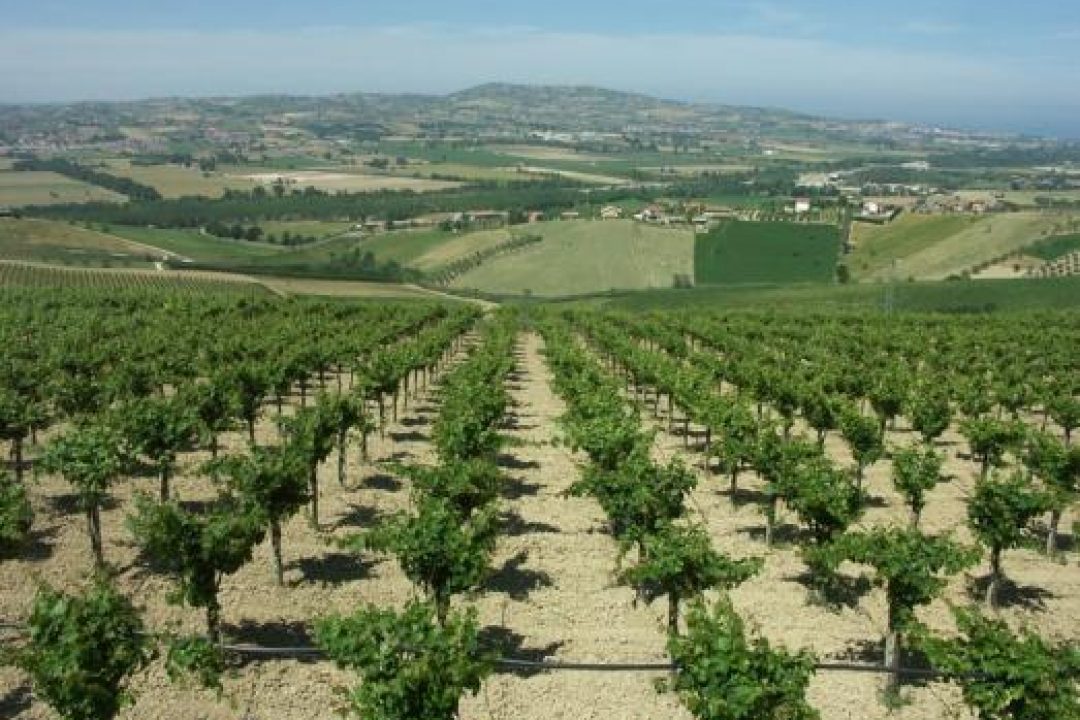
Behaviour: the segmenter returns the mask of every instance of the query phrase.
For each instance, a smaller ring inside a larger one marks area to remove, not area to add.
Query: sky
[[[1,0],[0,9],[0,103],[277,93],[318,94],[356,91],[446,93],[490,81],[595,85],[673,99],[784,108],[836,117],[885,119],[1080,138],[1080,3],[1075,0],[815,0],[664,0],[547,0],[540,2],[477,0],[351,0],[184,0],[166,3],[141,0]]]

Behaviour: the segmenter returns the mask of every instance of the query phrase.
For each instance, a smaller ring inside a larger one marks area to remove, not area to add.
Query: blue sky
[[[871,117],[1080,136],[1080,3],[1071,0],[906,0],[886,2],[846,0],[765,0],[574,2],[563,0],[525,3],[493,0],[393,2],[194,0],[167,3],[127,0],[37,0],[31,3],[7,2],[0,31],[0,102],[133,98],[153,96],[370,91],[446,92],[489,81],[593,84],[681,99],[773,106],[846,117]]]

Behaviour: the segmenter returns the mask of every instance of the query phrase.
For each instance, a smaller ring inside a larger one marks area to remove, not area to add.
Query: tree
[[[734,560],[713,550],[705,529],[698,526],[685,527],[669,524],[644,539],[644,551],[638,563],[620,573],[620,581],[636,588],[639,597],[650,603],[662,596],[668,597],[668,633],[674,635],[679,633],[679,605],[684,600],[698,600],[706,590],[717,588],[729,589],[740,584],[758,572],[764,563],[759,559]]]
[[[900,413],[907,395],[908,378],[902,368],[896,364],[881,370],[868,389],[868,395],[871,405],[879,420],[879,434],[884,437],[886,426]]]
[[[82,595],[66,595],[45,586],[38,590],[29,621],[29,640],[26,646],[14,651],[14,663],[30,675],[36,697],[42,699],[65,720],[111,720],[131,698],[124,686],[125,680],[149,661],[150,657],[142,621],[132,604],[100,576]]]
[[[922,448],[910,447],[899,450],[893,454],[893,483],[899,493],[903,495],[911,513],[911,526],[917,529],[926,501],[926,494],[947,477],[942,474],[944,458],[933,450],[929,440]]]
[[[220,374],[211,377],[207,383],[192,383],[184,386],[178,394],[180,403],[192,409],[200,422],[204,433],[209,437],[211,456],[217,458],[219,444],[218,437],[220,433],[230,429],[233,417],[239,413],[239,401],[227,378]]]
[[[298,512],[308,500],[308,470],[304,454],[291,445],[266,447],[254,446],[249,455],[224,457],[213,466],[214,472],[224,475],[228,486],[244,503],[258,509],[260,517],[266,522],[270,536],[276,582],[280,586],[284,585],[281,538],[281,526],[283,522]]]
[[[819,446],[824,447],[826,432],[837,429],[839,421],[839,408],[837,400],[822,389],[818,388],[809,392],[802,403],[802,413],[807,422],[816,432]]]
[[[494,502],[498,497],[503,477],[497,465],[486,459],[446,461],[434,467],[422,466],[405,466],[399,469],[412,481],[418,502],[425,497],[436,497],[446,501],[463,519],[467,519],[476,511]]]
[[[710,611],[697,602],[688,611],[686,635],[669,635],[668,648],[677,669],[675,677],[662,688],[679,694],[690,713],[700,720],[817,720],[821,715],[806,702],[806,693],[816,660],[812,654],[805,652],[793,654],[781,649],[773,649],[765,638],[748,638],[743,622],[727,599],[721,598]]]
[[[1073,393],[1076,391],[1070,391],[1065,388],[1061,389],[1053,395],[1048,404],[1048,410],[1050,415],[1063,430],[1066,444],[1071,444],[1071,436],[1073,431],[1080,426],[1080,398]]]
[[[765,531],[765,544],[771,546],[773,542],[779,500],[789,494],[801,465],[812,458],[820,456],[820,450],[816,444],[811,444],[798,440],[791,440],[779,435],[771,428],[764,428],[759,433],[752,463],[755,470],[765,482],[765,495],[767,499],[764,513],[766,522]]]
[[[861,489],[866,467],[877,461],[884,452],[883,435],[881,429],[884,426],[874,422],[874,420],[863,415],[854,407],[849,407],[842,410],[840,424],[841,432],[850,449],[856,464],[856,478],[857,486]]]
[[[814,456],[797,468],[785,496],[787,505],[797,514],[801,522],[807,526],[814,544],[823,547],[859,518],[863,510],[863,494],[856,486],[849,472],[835,468],[829,460],[822,456]]]
[[[4,555],[18,547],[24,542],[29,533],[33,518],[33,512],[25,486],[5,473],[0,473],[0,556]]]
[[[1057,535],[1062,515],[1071,503],[1075,501],[1080,485],[1080,447],[1071,447],[1050,433],[1036,431],[1029,435],[1024,461],[1030,472],[1042,482],[1048,494],[1050,509],[1046,546],[1046,555],[1053,555],[1057,548]]]
[[[429,604],[412,601],[401,611],[368,605],[351,616],[329,616],[315,623],[315,641],[339,667],[359,671],[363,682],[349,693],[350,709],[355,716],[367,720],[451,720],[457,717],[460,699],[465,692],[477,693],[483,680],[493,670],[493,658],[482,649],[475,613],[453,614],[435,623],[435,609]]]
[[[251,559],[254,547],[264,538],[266,521],[259,513],[226,497],[203,513],[189,512],[172,503],[156,503],[141,495],[136,499],[136,513],[128,518],[128,525],[136,542],[156,567],[175,577],[180,587],[170,597],[171,601],[205,609],[208,634],[212,643],[220,643],[220,618],[221,608],[218,596],[222,579],[238,570]]]
[[[443,624],[447,618],[452,595],[476,589],[489,572],[490,556],[494,549],[497,530],[497,514],[494,506],[488,506],[464,520],[447,500],[424,495],[417,503],[415,514],[398,514],[385,521],[371,533],[346,540],[346,544],[354,548],[369,548],[393,554],[407,577],[424,591],[435,608],[439,623]]]
[[[869,531],[845,534],[836,540],[830,549],[833,564],[846,560],[870,566],[873,571],[872,582],[885,591],[887,606],[887,632],[885,640],[885,665],[891,669],[889,688],[895,688],[899,680],[901,634],[913,625],[915,608],[930,602],[945,588],[948,575],[956,573],[976,563],[978,550],[961,546],[946,537],[927,536],[914,529],[886,528],[878,527]]]
[[[133,452],[150,457],[160,476],[160,497],[163,502],[168,500],[170,495],[169,481],[179,452],[194,448],[199,436],[199,419],[191,407],[181,398],[146,397],[134,401],[118,409],[113,415],[113,425],[125,436]]]
[[[247,423],[249,442],[255,445],[255,426],[259,411],[263,400],[270,389],[270,377],[266,368],[252,361],[244,361],[231,366],[226,375],[231,391],[237,402],[236,408],[241,418]]]
[[[26,399],[7,388],[2,388],[0,392],[0,439],[11,442],[11,454],[14,465],[16,481],[22,482],[24,469],[23,454],[24,444],[31,431],[31,414],[29,405]]]
[[[49,472],[58,473],[75,488],[78,495],[80,509],[86,514],[92,551],[96,566],[104,565],[104,559],[101,532],[100,509],[107,495],[109,486],[130,468],[130,459],[120,435],[113,429],[105,425],[93,425],[75,426],[48,444],[42,459],[42,468]]]
[[[960,637],[945,639],[925,634],[919,645],[936,668],[952,674],[961,687],[965,703],[975,711],[979,720],[1037,720],[1080,717],[1080,702],[1077,691],[1077,682],[1080,677],[1080,651],[1072,644],[1053,645],[1030,631],[1013,632],[1003,620],[988,618],[973,609],[954,609]]]
[[[333,425],[335,430],[337,453],[337,470],[339,485],[344,486],[346,479],[346,450],[349,431],[353,428],[367,423],[366,411],[362,398],[355,395],[336,394],[320,400],[319,410],[328,416],[326,421]]]
[[[990,575],[986,593],[986,601],[989,606],[995,607],[999,585],[1003,577],[1001,559],[1004,551],[1019,546],[1028,535],[1027,527],[1031,520],[1050,508],[1050,497],[1033,486],[1030,478],[1021,473],[1017,472],[1003,478],[993,476],[982,478],[976,483],[974,493],[968,502],[968,524],[977,537],[990,551]]]

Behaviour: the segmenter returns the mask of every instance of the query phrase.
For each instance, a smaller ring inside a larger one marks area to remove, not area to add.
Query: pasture
[[[696,237],[694,247],[694,281],[700,285],[755,283],[829,282],[834,277],[840,243],[838,227],[832,225],[779,222],[756,222],[726,221],[710,232]]]
[[[693,276],[693,233],[688,230],[670,230],[622,220],[618,221],[553,221],[529,226],[528,231],[543,236],[542,242],[519,251],[495,258],[456,278],[451,284],[455,288],[474,289],[493,294],[546,296],[555,297],[606,291],[612,289],[636,289],[672,287],[675,275]]]
[[[458,187],[461,183],[423,178],[407,177],[389,174],[367,174],[346,168],[338,168],[286,171],[261,170],[246,168],[238,174],[228,176],[237,177],[268,188],[280,180],[290,189],[303,189],[307,187],[313,187],[326,192],[374,192],[386,190],[410,190],[416,192],[434,191]]]
[[[282,248],[275,245],[223,238],[219,238],[193,230],[137,227],[125,226],[111,226],[109,230],[110,234],[155,247],[197,262],[223,262],[271,257],[286,251]]]
[[[64,223],[32,219],[0,219],[0,259],[41,262],[65,265],[144,264],[168,254],[157,248],[132,239],[124,239],[114,235]]]
[[[117,193],[52,172],[0,170],[0,206],[18,207],[32,205],[45,205],[90,202],[124,202],[126,197]]]
[[[106,161],[105,170],[113,174],[130,178],[142,184],[153,187],[166,198],[175,198],[187,196],[202,196],[214,198],[222,196],[226,190],[251,191],[255,186],[254,182],[243,178],[218,172],[203,172],[197,166],[187,167],[169,164],[153,165],[134,165],[126,160],[118,159]]]

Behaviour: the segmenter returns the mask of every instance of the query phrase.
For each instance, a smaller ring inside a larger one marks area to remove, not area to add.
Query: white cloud
[[[525,27],[466,28],[449,26],[419,25],[382,28],[310,28],[293,31],[205,32],[167,31],[95,32],[73,31],[0,31],[0,102],[276,92],[313,93],[359,91],[446,92],[489,81],[591,84],[676,97],[799,108],[862,117],[912,117],[912,108],[926,108],[925,116],[959,117],[1030,102],[1052,103],[1073,80],[1072,67],[1048,65],[1033,73],[1007,60],[925,52],[843,46],[821,40],[733,34],[636,34],[560,33]]]

